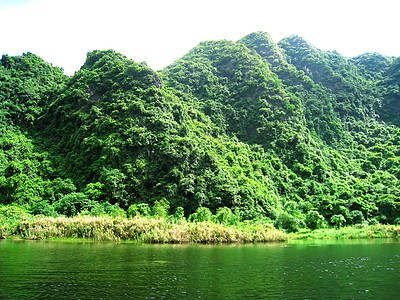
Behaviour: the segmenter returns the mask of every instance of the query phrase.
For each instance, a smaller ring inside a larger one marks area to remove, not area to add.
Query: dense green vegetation
[[[128,213],[138,213],[128,217],[121,211],[117,214],[97,216],[89,215],[87,211],[72,217],[59,216],[55,217],[46,217],[42,215],[33,216],[28,210],[15,205],[0,206],[0,212],[3,217],[0,220],[0,239],[8,238],[15,239],[44,240],[86,239],[93,241],[132,241],[150,243],[233,243],[276,242],[300,239],[349,239],[372,238],[400,238],[400,225],[379,224],[366,226],[362,223],[338,228],[328,228],[311,230],[305,228],[295,233],[287,233],[274,227],[271,221],[267,219],[261,219],[241,222],[226,208],[220,208],[214,216],[207,208],[201,207],[187,220],[181,211],[169,216],[160,216],[160,207],[151,210],[145,205],[138,207],[138,211],[130,209]]]
[[[287,240],[287,234],[275,228],[269,222],[237,222],[233,223],[226,219],[220,219],[221,213],[216,216],[200,214],[189,222],[178,214],[166,217],[139,215],[133,217],[91,216],[80,215],[68,218],[64,216],[55,218],[53,217],[33,216],[26,210],[13,206],[0,207],[0,212],[7,217],[0,220],[0,238],[46,239],[81,238],[100,241],[109,240],[114,241],[127,240],[151,243],[185,243],[189,242],[202,243],[262,242],[281,241]]]
[[[336,52],[323,52],[297,36],[290,36],[276,44],[267,33],[255,32],[236,42],[223,40],[202,42],[181,58],[160,72],[155,72],[144,63],[137,63],[111,50],[90,52],[83,67],[70,77],[30,52],[17,57],[3,55],[0,64],[0,204],[25,210],[31,214],[40,214],[50,217],[84,215],[102,216],[149,215],[164,218],[176,216],[194,221],[230,222],[234,224],[248,220],[273,224],[276,228],[293,231],[362,224],[397,224],[400,220],[399,158],[400,146],[400,58],[388,57],[376,53],[347,58]]]

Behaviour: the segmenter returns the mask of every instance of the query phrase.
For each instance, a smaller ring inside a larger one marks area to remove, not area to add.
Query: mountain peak
[[[245,44],[248,48],[256,51],[260,56],[264,58],[273,66],[281,64],[286,62],[286,61],[282,53],[282,49],[279,48],[277,44],[273,41],[270,35],[265,32],[259,31],[251,33],[240,40],[238,42]]]

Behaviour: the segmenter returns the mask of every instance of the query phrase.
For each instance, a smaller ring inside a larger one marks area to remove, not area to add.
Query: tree
[[[305,221],[306,224],[308,228],[313,229],[313,230],[321,228],[324,226],[324,222],[325,220],[323,216],[317,211],[309,211],[306,216]]]
[[[343,226],[343,225],[346,221],[347,220],[343,217],[344,216],[340,214],[338,215],[333,215],[330,220],[331,223],[337,228],[339,228]]]

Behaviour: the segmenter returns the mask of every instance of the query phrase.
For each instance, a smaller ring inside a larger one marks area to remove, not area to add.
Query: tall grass
[[[306,230],[291,234],[289,234],[289,239],[345,239],[368,238],[400,238],[400,225],[388,225],[378,224],[376,225],[371,225],[367,226],[357,225],[345,227],[334,229],[335,228],[311,230]]]
[[[151,217],[138,215],[129,219],[120,217],[102,216],[97,217],[91,216],[59,217],[51,217],[35,216],[19,212],[9,211],[0,216],[0,238],[13,237],[27,239],[81,238],[100,241],[111,241],[129,240],[150,243],[230,243],[263,242],[284,241],[290,239],[340,239],[363,238],[400,238],[400,225],[384,225],[380,224],[367,226],[352,226],[335,229],[304,230],[296,233],[288,234],[275,228],[269,222],[242,222],[235,225],[226,225],[210,221],[192,222],[182,218],[178,221],[162,217]]]
[[[201,243],[222,243],[245,242],[259,242],[282,241],[288,239],[285,233],[274,228],[270,225],[260,224],[244,224],[228,226],[208,221],[200,222],[189,222],[183,219],[178,223],[171,222],[164,218],[156,217],[151,218],[138,216],[130,219],[109,217],[77,216],[72,218],[62,217],[56,217],[32,218],[19,221],[13,226],[3,228],[3,237],[8,236],[14,236],[26,239],[78,238],[82,238],[102,241],[107,240],[131,240],[140,241],[148,243],[186,243],[190,242]]]

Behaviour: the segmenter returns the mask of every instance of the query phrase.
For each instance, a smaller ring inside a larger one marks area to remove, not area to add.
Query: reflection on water
[[[18,241],[4,241],[0,242],[0,299],[169,299],[186,298],[223,299],[264,298],[279,299],[320,299],[324,298],[343,299],[396,299],[400,292],[400,243],[395,240],[306,241],[294,241],[287,243],[236,245],[142,245],[131,243],[50,242]]]

